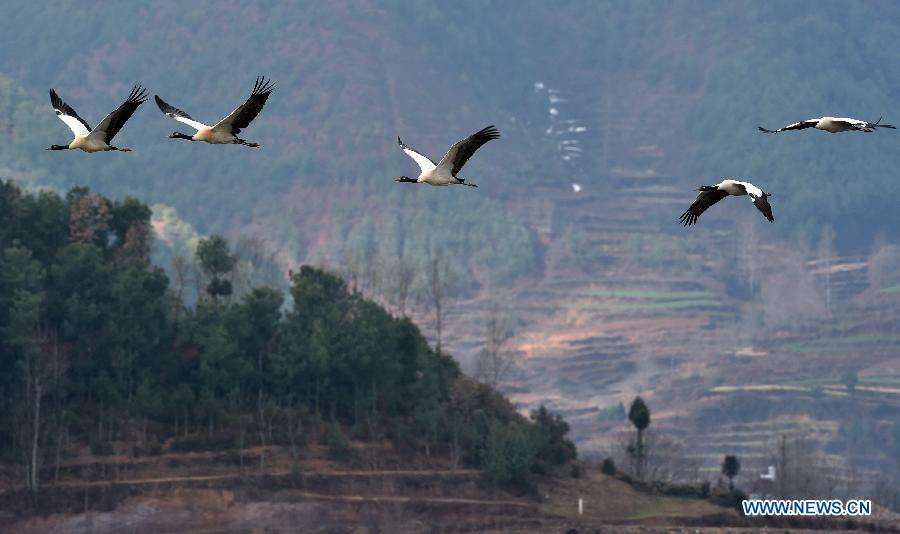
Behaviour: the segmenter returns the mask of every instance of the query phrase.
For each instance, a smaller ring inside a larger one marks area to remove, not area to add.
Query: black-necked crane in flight
[[[87,122],[79,116],[73,108],[59,97],[52,87],[49,92],[52,105],[57,116],[71,129],[75,136],[74,140],[67,145],[52,145],[46,150],[64,150],[79,149],[86,152],[115,151],[127,152],[132,149],[115,147],[110,144],[115,136],[136,110],[147,98],[147,92],[139,85],[135,85],[128,98],[115,110],[107,115],[96,128],[91,128]]]
[[[457,177],[459,172],[471,156],[483,145],[489,141],[500,137],[498,130],[491,125],[456,143],[451,147],[439,163],[435,164],[431,159],[406,145],[398,138],[399,147],[418,164],[421,171],[418,177],[413,179],[403,175],[394,181],[413,183],[426,183],[433,186],[464,185],[472,187],[477,187],[475,183],[466,182],[464,178]]]
[[[896,129],[896,127],[888,124],[880,124],[881,118],[877,121],[873,123],[851,118],[843,118],[826,116],[816,119],[810,119],[799,122],[774,130],[767,129],[761,126],[757,128],[764,133],[778,133],[783,131],[813,128],[833,133],[849,131],[860,131],[869,133],[875,131],[876,128],[885,128]]]
[[[771,222],[775,222],[771,207],[767,199],[773,194],[763,191],[751,183],[727,179],[716,185],[712,186],[702,186],[698,189],[699,193],[696,199],[692,204],[681,216],[679,220],[684,226],[690,226],[696,224],[699,216],[711,206],[728,196],[738,196],[749,195],[753,205]]]
[[[197,130],[195,134],[189,135],[177,131],[170,134],[168,138],[207,142],[211,144],[238,144],[256,148],[259,144],[242,139],[236,136],[253,121],[262,110],[269,96],[274,89],[274,84],[262,77],[258,77],[250,97],[230,114],[211,127],[194,119],[185,112],[163,101],[159,96],[155,94],[155,100],[159,108],[164,114]]]

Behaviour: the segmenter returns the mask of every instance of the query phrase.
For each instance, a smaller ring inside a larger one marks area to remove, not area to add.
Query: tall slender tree
[[[832,308],[832,269],[835,257],[835,243],[836,235],[834,230],[831,225],[827,224],[823,227],[817,249],[817,253],[822,274],[822,281],[824,293],[825,307],[827,312],[830,313]]]
[[[500,304],[495,303],[487,307],[485,321],[485,336],[483,348],[479,351],[476,363],[476,377],[492,387],[496,388],[504,378],[514,363],[512,351],[508,350],[508,345],[513,336],[513,329],[509,317],[503,314]]]
[[[443,270],[441,255],[435,255],[429,260],[428,275],[428,290],[430,299],[432,303],[435,317],[436,335],[436,352],[441,352],[442,340],[443,305],[446,287],[445,286],[446,282],[445,277],[441,275]]]
[[[636,443],[633,451],[633,455],[635,462],[635,474],[636,478],[641,479],[643,475],[643,469],[645,458],[644,431],[648,428],[651,421],[651,416],[650,409],[639,395],[634,400],[631,405],[628,414],[629,420],[636,429],[637,433]]]
[[[201,239],[198,243],[196,253],[203,270],[210,280],[205,291],[212,297],[214,302],[218,303],[220,297],[226,298],[232,294],[232,282],[226,277],[231,274],[236,264],[236,259],[230,250],[227,242],[221,235],[213,235],[208,238]]]
[[[729,489],[732,493],[734,490],[733,480],[740,470],[740,463],[737,457],[733,455],[726,455],[721,466],[721,472],[729,479]]]

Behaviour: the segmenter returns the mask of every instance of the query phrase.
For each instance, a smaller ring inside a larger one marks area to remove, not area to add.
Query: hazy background
[[[426,265],[436,257],[445,265],[448,300],[443,343],[471,371],[485,343],[486,309],[507,319],[516,333],[505,348],[516,360],[500,384],[523,409],[545,402],[571,420],[582,451],[608,451],[625,425],[615,407],[641,393],[654,409],[654,427],[666,428],[698,469],[716,471],[723,453],[740,452],[749,481],[768,463],[779,435],[807,439],[845,481],[897,477],[900,451],[900,303],[897,195],[900,133],[832,135],[812,130],[767,136],[756,131],[827,114],[900,124],[900,11],[893,2],[330,2],[154,2],[151,6],[113,3],[87,8],[81,2],[8,2],[0,29],[0,174],[32,187],[66,188],[84,184],[114,199],[134,194],[155,207],[156,259],[165,268],[200,235],[219,233],[254,245],[249,276],[272,283],[301,262],[321,263],[346,275],[355,287],[397,309],[398,268],[412,269],[409,312],[427,327],[435,314],[427,297]],[[182,126],[161,115],[150,100],[116,138],[129,154],[56,153],[42,150],[72,137],[50,110],[47,91],[50,86],[94,125],[139,83],[201,121],[216,122],[246,98],[258,74],[278,84],[264,111],[243,135],[263,148],[215,147],[165,139]],[[410,187],[391,180],[414,172],[414,163],[396,148],[396,137],[438,159],[452,142],[489,124],[496,124],[503,137],[479,150],[464,172],[480,189]],[[698,185],[716,183],[726,176],[741,177],[771,192],[776,224],[767,224],[745,199],[723,202],[687,231],[676,224]]]

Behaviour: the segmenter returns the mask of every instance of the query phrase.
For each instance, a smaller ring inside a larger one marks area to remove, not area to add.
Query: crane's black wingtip
[[[485,142],[496,139],[500,138],[500,134],[494,125],[490,125],[475,133],[472,137],[483,140]]]
[[[133,86],[132,91],[126,101],[130,103],[135,103],[139,105],[146,101],[148,96],[148,91],[139,84]]]
[[[166,114],[171,113],[175,110],[173,107],[162,99],[158,95],[154,95],[155,101],[158,107],[162,112]]]
[[[57,92],[52,88],[50,88],[49,92],[51,100],[51,104],[55,109],[59,109],[63,103]]]
[[[255,82],[253,90],[250,96],[257,96],[265,94],[267,95],[273,91],[276,85],[269,79],[264,76],[258,76]]]

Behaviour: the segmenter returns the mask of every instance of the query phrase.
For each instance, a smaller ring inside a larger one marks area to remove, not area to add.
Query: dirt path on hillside
[[[72,480],[44,484],[43,488],[66,487],[98,487],[118,485],[145,485],[219,481],[237,479],[290,476],[293,472],[289,470],[273,470],[264,472],[244,473],[237,473],[217,475],[199,475],[113,480],[85,481]],[[448,470],[431,469],[433,470],[358,470],[320,471],[297,474],[313,477],[332,477],[336,478],[347,477],[414,477],[419,478],[461,476],[477,476],[481,472],[470,469]]]

